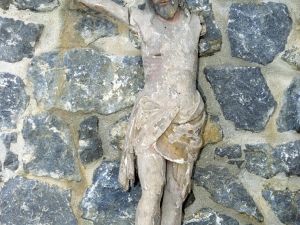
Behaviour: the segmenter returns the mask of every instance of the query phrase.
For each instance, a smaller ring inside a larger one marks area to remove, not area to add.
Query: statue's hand
[[[206,34],[206,24],[204,20],[203,16],[200,16],[200,23],[202,27],[200,34],[200,36],[202,36]]]

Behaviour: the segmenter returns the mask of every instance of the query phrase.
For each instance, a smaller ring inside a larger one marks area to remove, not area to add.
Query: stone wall
[[[117,178],[120,156],[129,115],[137,94],[143,87],[143,72],[138,41],[135,35],[119,22],[81,6],[72,0],[0,0],[0,203],[0,224],[134,224],[135,207],[141,194],[139,183],[129,192],[123,192],[118,185]],[[196,163],[193,178],[193,190],[184,205],[184,224],[259,225],[300,225],[300,49],[300,0],[225,0],[186,0],[190,11],[203,16],[207,24],[207,32],[199,41],[200,55],[199,72],[197,87],[205,102],[208,115],[205,130],[203,134],[205,145]],[[145,7],[142,0],[115,0],[119,5]]]

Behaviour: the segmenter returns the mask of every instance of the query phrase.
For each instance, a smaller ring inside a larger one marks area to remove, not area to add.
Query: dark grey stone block
[[[114,36],[118,34],[117,27],[117,25],[105,19],[101,18],[94,17],[89,15],[84,15],[80,20],[76,23],[75,28],[79,33],[80,35],[84,40],[87,45],[93,42],[102,37],[109,37]]]
[[[5,10],[9,9],[10,1],[12,0],[0,0],[0,8],[1,8]]]
[[[194,214],[194,218],[184,220],[183,223],[183,225],[228,225],[239,225],[239,222],[236,220],[224,214],[219,214],[211,209],[212,208],[202,208],[200,211]]]
[[[244,213],[256,219],[261,222],[263,221],[263,216],[260,212],[252,198],[247,192],[246,190],[236,177],[229,173],[229,169],[222,167],[208,167],[204,168],[195,168],[194,178],[195,184],[203,187],[211,194],[211,198],[216,202],[230,208],[234,209],[240,213]]]
[[[53,185],[49,185],[45,183],[34,180],[29,180],[18,176],[6,182],[5,182],[0,194],[0,224],[6,225],[25,224],[48,224],[71,225],[76,225],[77,221],[70,207],[70,198],[71,194],[69,189],[65,190]]]
[[[297,223],[300,224],[300,191],[298,191],[294,193],[294,197],[293,199],[295,204],[296,210],[297,219]]]
[[[221,66],[219,67],[209,67],[204,70],[206,77],[211,84],[217,99],[221,106],[225,119],[233,121],[237,130],[242,129],[254,132],[259,132],[263,130],[275,110],[277,104],[268,87],[259,67],[229,67]]]
[[[292,28],[292,19],[290,18],[288,9],[286,5],[281,3],[268,2],[260,4],[250,3],[246,4],[240,3],[235,3],[230,6],[229,19],[227,31],[231,47],[231,55],[245,60],[251,62],[259,63],[265,65],[273,61],[276,55],[284,50],[288,37]]]
[[[0,73],[0,131],[1,131],[7,128],[16,128],[16,124],[19,118],[25,110],[29,101],[29,97],[25,91],[25,86],[22,80],[17,76],[7,73]]]
[[[80,123],[79,138],[80,140],[84,140],[92,138],[96,136],[98,136],[98,126],[99,120],[97,116],[91,116],[87,118]]]
[[[35,56],[31,61],[28,68],[27,75],[30,80],[34,85],[34,95],[38,103],[43,103],[46,110],[51,109],[55,104],[57,100],[58,91],[57,86],[58,88],[61,84],[62,77],[64,76],[64,72],[65,68],[64,69],[63,63],[59,55],[60,51],[53,51],[44,53],[40,56]]]
[[[239,168],[241,168],[242,164],[246,161],[244,160],[230,160],[229,159],[228,164],[233,165],[235,165]]]
[[[222,40],[221,32],[220,31],[216,24],[213,11],[212,8],[212,4],[210,4],[208,0],[201,0],[197,1],[193,0],[186,0],[187,5],[190,12],[195,13],[200,15],[204,18],[206,25],[206,34],[200,38],[199,47],[199,55],[202,56],[209,56],[221,50]]]
[[[144,84],[143,70],[141,57],[117,56],[108,56],[102,55],[90,49],[75,49],[68,52],[64,55],[64,64],[67,69],[66,78],[67,80],[66,85],[61,98],[61,108],[73,112],[81,110],[90,111],[95,110],[102,114],[108,114],[113,113],[123,108],[133,105],[135,97],[142,88]]]
[[[294,130],[298,132],[299,134],[300,130],[300,78],[298,77],[294,77],[292,82],[289,86],[285,91],[284,100],[283,104],[276,122],[278,126],[278,131],[281,132],[285,132],[290,130]]]
[[[79,137],[79,145],[78,154],[80,159],[84,166],[96,160],[102,156],[103,155],[103,151],[101,139],[98,136],[98,121],[99,123],[98,117],[94,116],[92,116],[88,118],[81,122],[80,126]]]
[[[86,193],[80,205],[80,207],[83,212],[83,218],[93,221],[94,224],[109,225],[113,224],[130,225],[134,225],[136,207],[141,196],[141,190],[140,185],[136,185],[135,187],[131,188],[129,192],[125,192],[119,185],[118,181],[119,163],[117,162],[103,162],[100,167],[95,170],[93,179],[93,183],[86,191]]]
[[[236,220],[224,214],[220,214],[219,216],[221,219],[221,225],[239,225],[239,222]]]
[[[298,47],[292,46],[291,48],[285,51],[281,58],[288,63],[294,67],[295,69],[300,70],[300,49]]]
[[[274,176],[280,172],[287,172],[285,164],[275,159],[268,153],[272,148],[271,146],[267,144],[263,145],[264,144],[260,144],[258,145],[246,145],[245,156],[246,165],[245,166],[248,172],[261,176],[268,179]]]
[[[109,114],[133,105],[137,95],[144,85],[144,80],[141,56],[132,57],[128,56],[102,55],[91,49],[72,49],[64,54],[62,59],[59,52],[48,52],[38,57],[34,57],[28,70],[28,76],[34,85],[34,93],[35,97],[39,103],[44,103],[47,110],[55,107],[72,112],[85,111],[89,112],[96,111],[101,114]],[[56,86],[62,85],[62,80],[66,80],[62,87],[62,92],[58,93]]]
[[[265,152],[265,153],[269,152],[274,148],[270,145],[268,144],[257,144],[253,145],[249,144],[247,144],[245,145],[247,149],[255,152]]]
[[[287,171],[287,175],[295,175],[300,176],[300,141],[294,141],[296,142],[291,142],[275,147],[272,151],[272,155],[275,159],[284,164]]]
[[[51,11],[60,5],[59,1],[57,0],[13,0],[13,4],[20,10],[24,10],[29,9],[29,10],[42,12]]]
[[[0,17],[0,61],[4,61],[12,63],[20,61],[25,57],[30,58],[33,56],[34,48],[36,43],[38,42],[44,26],[42,24],[38,24],[28,23],[26,24],[22,21],[8,18]]]
[[[7,168],[14,171],[14,170],[18,169],[19,165],[18,155],[14,153],[11,151],[10,150],[11,143],[16,143],[17,141],[17,133],[5,133],[0,136],[0,141],[1,139],[6,149],[6,155],[3,165],[4,163],[4,168]]]
[[[287,176],[294,175],[300,176],[300,141],[296,141],[294,142],[290,142],[286,144],[278,146],[274,148],[268,144],[248,145],[246,143],[245,158],[246,164],[245,166],[249,173],[250,172],[268,179],[272,177],[281,172],[285,172]]]
[[[220,147],[217,147],[215,150],[215,154],[221,157],[223,157],[227,156],[229,160],[230,159],[240,158],[242,155],[242,151],[241,146],[237,145],[233,145],[235,146]]]
[[[300,223],[299,202],[300,191],[294,192],[289,191],[291,190],[278,191],[280,190],[262,190],[262,195],[268,202],[278,218],[281,222],[287,225],[299,225]]]
[[[24,163],[24,170],[27,172],[31,172],[36,176],[49,176],[55,178],[62,178],[79,181],[81,178],[78,165],[74,156],[75,154],[75,148],[74,141],[71,135],[70,131],[66,125],[57,115],[42,114],[31,116],[27,116],[24,121],[22,132],[25,144],[23,159]]]

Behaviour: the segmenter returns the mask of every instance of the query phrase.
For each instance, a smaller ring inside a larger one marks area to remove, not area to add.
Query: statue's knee
[[[152,181],[151,184],[146,184],[142,189],[144,197],[145,196],[153,198],[160,198],[162,196],[165,183],[164,180],[159,180],[155,181]]]

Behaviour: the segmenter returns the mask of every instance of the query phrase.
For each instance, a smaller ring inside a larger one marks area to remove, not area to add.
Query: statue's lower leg
[[[164,158],[158,155],[154,154],[138,154],[137,157],[138,168],[138,172],[142,189],[142,196],[140,200],[137,208],[136,213],[135,225],[160,225],[161,215],[160,203],[163,193],[163,189],[165,182],[165,171],[166,167]]]
[[[172,162],[167,161],[167,182],[164,191],[162,206],[162,219],[161,224],[164,225],[180,225],[182,220],[182,206],[183,200],[181,195],[182,191],[181,189],[175,180],[173,176],[173,173]]]

